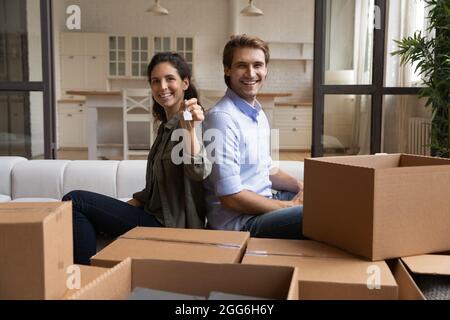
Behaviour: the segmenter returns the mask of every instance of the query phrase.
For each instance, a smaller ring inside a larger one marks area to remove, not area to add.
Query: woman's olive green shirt
[[[200,152],[194,156],[183,156],[182,147],[182,138],[178,139],[179,134],[172,135],[176,129],[180,129],[178,116],[174,116],[168,121],[160,125],[155,141],[152,146],[147,161],[146,186],[142,191],[135,193],[132,197],[143,203],[145,211],[155,216],[157,220],[166,227],[189,228],[203,228],[205,224],[206,206],[202,181],[211,173],[211,163],[208,159],[202,141]],[[201,127],[197,126],[197,132],[201,133]]]

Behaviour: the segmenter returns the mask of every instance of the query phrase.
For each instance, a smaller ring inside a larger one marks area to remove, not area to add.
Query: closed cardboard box
[[[96,266],[105,267],[112,267],[123,260],[127,257],[145,259],[176,260],[227,263],[240,263],[249,237],[249,232],[222,231],[212,230],[186,229],[174,228],[156,228],[138,227],[131,230],[120,237],[91,258],[91,264]]]
[[[351,156],[307,159],[305,160],[303,233],[306,237],[332,245],[369,259],[373,261],[450,250],[450,181],[450,159],[446,159],[400,154],[381,154],[369,156]]]
[[[296,294],[292,297],[302,300],[325,300],[332,299],[343,300],[347,299],[358,300],[398,299],[398,288],[395,280],[385,261],[375,262],[370,262],[362,260],[338,249],[309,240],[291,240],[257,239],[251,238],[242,262],[244,264],[277,265],[293,266],[298,268],[297,288],[293,290]]]
[[[55,202],[53,203],[0,203],[0,299],[60,299],[66,292],[66,268],[73,264],[72,213],[72,202]]]
[[[137,287],[195,296],[206,297],[212,292],[217,292],[269,299],[289,299],[292,294],[292,288],[295,284],[295,268],[287,267],[248,265],[178,261],[133,259],[127,258],[69,298],[74,299],[117,300],[128,299],[133,289]]]

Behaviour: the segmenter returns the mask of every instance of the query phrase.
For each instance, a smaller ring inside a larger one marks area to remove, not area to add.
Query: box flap
[[[145,259],[175,260],[190,261],[198,261],[222,263],[224,262],[235,263],[239,263],[243,253],[243,249],[239,249],[234,247],[224,246],[205,245],[201,243],[194,244],[178,242],[162,241],[127,239],[120,238],[106,247],[91,258],[91,263],[96,266],[111,267],[128,257],[134,258]]]
[[[450,276],[450,256],[446,255],[428,255],[422,255],[418,256],[406,257],[400,258],[413,273],[435,275],[446,275]]]
[[[287,299],[294,272],[294,268],[290,267],[232,264],[178,261],[148,260],[132,259],[132,270],[133,277],[132,288],[141,287],[197,296],[208,296],[211,291],[219,291],[224,293],[235,294],[257,297],[272,299]]]
[[[416,155],[402,154],[400,160],[400,165],[401,167],[422,166],[431,166],[446,165],[450,165],[450,159],[433,157],[427,156]]]
[[[75,294],[79,290],[95,280],[110,269],[92,266],[80,265],[73,265],[69,271],[74,271],[68,273],[67,278],[65,283],[66,283],[67,290],[62,298],[62,299],[66,299]],[[79,276],[79,283],[76,283],[77,279],[75,277]]]
[[[322,162],[330,163],[334,165],[343,165],[347,166],[367,168],[376,169],[380,169],[396,167],[400,166],[400,162],[401,154],[380,154],[378,155],[372,155],[350,156],[327,157],[315,158],[309,158],[305,160],[319,161]]]
[[[13,203],[9,202],[7,203],[0,203],[0,224],[8,224],[15,223],[13,224],[28,223],[39,223],[43,221],[46,217],[54,213],[55,209],[59,209],[66,204],[59,202],[29,203]],[[71,205],[71,203],[67,203],[67,205]]]
[[[228,247],[241,248],[245,246],[247,241],[249,238],[249,232],[225,231],[214,230],[194,229],[169,228],[136,227],[123,235],[119,238],[126,239],[153,240],[158,241],[177,242],[197,244],[207,244]]]
[[[300,257],[286,256],[257,256],[245,255],[242,262],[244,264],[284,265],[298,267],[298,279],[308,281],[329,281],[336,282],[360,284],[365,286],[373,270],[380,270],[380,281],[382,286],[396,286],[395,280],[387,265],[384,261],[372,262],[362,260],[354,258],[353,259]]]
[[[425,300],[425,297],[416,284],[404,265],[400,259],[394,259],[387,262],[398,285],[399,291],[399,300]]]
[[[109,269],[100,275],[95,279],[72,295],[64,298],[70,299],[93,300],[112,300],[127,299],[127,298],[131,291],[132,275],[131,267],[132,263],[129,257],[113,268]]]
[[[308,240],[296,240],[274,239],[251,238],[247,244],[246,255],[270,255],[293,256],[313,257],[332,258],[344,258],[355,257],[352,255],[339,249],[321,243],[316,241]]]

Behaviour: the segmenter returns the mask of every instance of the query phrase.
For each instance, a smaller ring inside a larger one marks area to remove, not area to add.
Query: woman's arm
[[[201,138],[202,132],[201,124],[204,118],[203,108],[197,104],[197,99],[195,98],[185,101],[183,110],[180,110],[180,114],[185,110],[189,111],[192,115],[192,120],[186,122],[181,116],[180,124],[183,129],[184,155],[184,164],[185,174],[193,180],[196,181],[201,181],[208,177],[211,172],[212,167],[211,163],[207,157],[205,149]]]

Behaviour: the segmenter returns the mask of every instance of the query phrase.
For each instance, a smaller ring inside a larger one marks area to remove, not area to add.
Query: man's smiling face
[[[229,77],[230,81],[230,87],[235,93],[248,102],[253,105],[255,101],[257,93],[259,92],[267,75],[267,69],[264,52],[260,49],[250,48],[245,47],[243,48],[237,48],[234,52],[233,59],[231,67],[225,67],[225,75]]]

